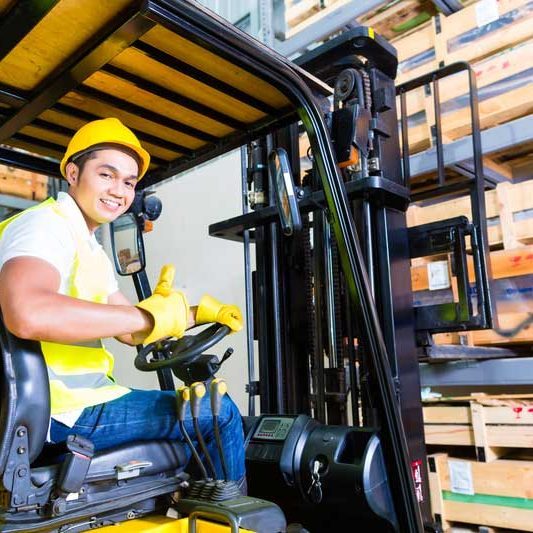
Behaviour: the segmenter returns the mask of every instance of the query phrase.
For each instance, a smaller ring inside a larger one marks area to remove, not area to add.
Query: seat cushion
[[[140,470],[140,475],[151,475],[176,469],[184,468],[187,462],[187,458],[183,444],[171,441],[160,440],[156,441],[139,441],[122,445],[95,453],[86,478],[86,482],[117,478],[117,466],[133,462],[148,464]],[[39,487],[57,475],[60,468],[60,463],[54,465],[32,468],[31,474],[33,483]]]

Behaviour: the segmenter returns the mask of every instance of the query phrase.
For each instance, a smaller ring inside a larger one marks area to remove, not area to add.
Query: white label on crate
[[[449,288],[451,285],[448,266],[448,261],[435,261],[427,264],[427,269],[429,285],[429,290],[436,290]]]
[[[451,491],[457,493],[468,495],[474,495],[474,485],[473,481],[471,463],[466,461],[452,460],[448,460],[448,465],[450,477]]]
[[[498,5],[497,0],[480,0],[476,5],[476,18],[477,26],[480,27],[495,21],[499,18]]]

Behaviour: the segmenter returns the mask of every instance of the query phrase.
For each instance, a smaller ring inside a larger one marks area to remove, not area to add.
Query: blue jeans
[[[176,414],[176,397],[173,391],[143,390],[132,390],[131,392],[115,400],[84,409],[72,429],[52,418],[50,434],[52,442],[65,442],[69,434],[78,434],[91,440],[97,451],[117,446],[124,443],[140,440],[168,439],[185,442],[178,424]],[[229,479],[238,480],[244,475],[244,440],[241,416],[234,402],[226,395],[223,399],[219,418],[220,432]],[[198,421],[206,446],[216,468],[219,480],[223,478],[222,469],[214,435],[212,416],[210,408],[209,396],[207,393],[202,399]],[[199,452],[189,409],[187,411],[185,428]],[[190,459],[191,452],[185,443],[186,456]],[[204,463],[207,467],[204,457],[200,454]]]

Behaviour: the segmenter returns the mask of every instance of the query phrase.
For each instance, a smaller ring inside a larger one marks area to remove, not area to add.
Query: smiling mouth
[[[106,199],[101,199],[101,202],[105,205],[112,208],[118,208],[122,207],[122,203],[120,202],[115,201]]]

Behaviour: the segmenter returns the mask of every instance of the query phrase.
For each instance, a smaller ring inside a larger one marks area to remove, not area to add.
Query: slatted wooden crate
[[[482,130],[531,114],[533,110],[533,100],[531,93],[533,86],[533,38],[472,64],[478,89],[480,126]],[[443,141],[449,142],[465,136],[471,133],[471,114],[468,93],[468,81],[466,72],[444,78],[440,82],[440,93]],[[412,153],[426,149],[433,144],[432,125],[435,124],[433,94],[422,87],[407,93],[407,111],[409,127],[409,146]]]
[[[393,42],[398,52],[399,64],[399,74],[396,82],[401,83],[442,66],[451,64],[458,61],[476,62],[500,51],[514,46],[533,37],[533,2],[529,0],[486,0],[476,2],[447,17],[438,15],[425,25],[416,29],[412,34],[398,39]]]
[[[407,32],[415,30],[418,31],[421,25],[429,21],[437,12],[435,5],[429,0],[413,0],[393,1],[387,0],[378,8],[357,18],[358,22],[363,25],[373,27],[376,32],[387,39],[393,39]]]
[[[499,184],[494,190],[487,191],[485,195],[489,242],[491,248],[497,248],[514,249],[533,242],[533,179],[518,184],[504,183]],[[469,197],[462,197],[437,204],[423,207],[413,205],[408,209],[407,220],[409,227],[463,215],[472,219]]]
[[[385,0],[379,7],[357,17],[357,22],[362,25],[373,27],[376,33],[390,40],[416,28],[420,25],[430,20],[437,12],[435,5],[429,0]],[[337,4],[348,3],[348,0],[286,0],[284,4],[285,10],[285,22],[288,33],[287,37],[290,33],[301,29],[300,24],[304,24],[312,17],[323,11],[327,17],[327,9]],[[473,1],[471,0],[463,0],[463,4]]]
[[[529,313],[533,313],[533,208],[533,179],[519,184],[502,183],[494,190],[486,192],[486,211],[488,222],[489,243],[494,250],[490,254],[492,274],[494,280],[493,289],[499,328],[503,330],[511,330],[527,319]],[[436,256],[431,258],[423,258],[413,261],[411,272],[412,285],[414,293],[415,305],[424,305],[442,296],[444,302],[452,299],[455,281],[451,272],[451,266],[446,256]],[[435,334],[434,341],[439,344],[486,345],[533,344],[533,325],[529,324],[512,336],[504,336],[494,330],[484,330]],[[413,205],[408,209],[408,225],[413,226],[462,215],[471,219],[470,202],[468,198],[460,198],[424,207]],[[444,268],[443,260],[448,263],[449,290],[442,284],[433,284],[429,281]],[[474,282],[474,271],[472,257],[468,256],[469,281]]]
[[[441,447],[456,446],[475,448],[477,458],[482,462],[490,462],[506,455],[514,449],[533,449],[533,394],[527,395],[499,395],[495,396],[479,395],[441,399],[425,403],[423,408],[425,441],[427,445],[436,445]]]
[[[445,533],[451,532],[453,523],[458,522],[483,526],[479,531],[493,531],[492,528],[502,528],[526,532],[533,531],[533,460],[498,460],[491,463],[484,463],[454,458],[442,453],[428,456],[429,483],[432,512],[436,521],[441,524]]]
[[[0,194],[6,194],[39,201],[45,199],[48,195],[48,177],[39,174],[10,167],[4,165],[0,165]]]
[[[338,4],[346,3],[347,0],[285,0],[284,6],[285,39],[289,38],[296,33],[302,30],[304,26],[310,23],[316,22],[317,17],[327,16],[329,8]]]

